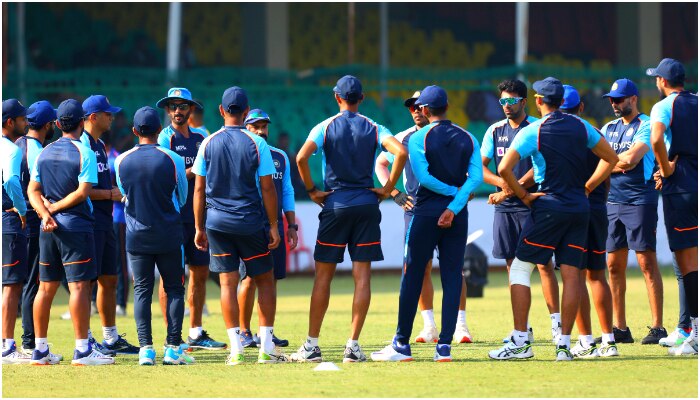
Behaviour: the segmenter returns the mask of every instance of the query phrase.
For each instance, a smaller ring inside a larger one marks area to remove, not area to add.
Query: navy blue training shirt
[[[108,158],[104,143],[101,139],[96,141],[87,131],[84,131],[80,139],[82,144],[91,149],[94,153],[97,161],[98,183],[92,186],[96,189],[107,190],[112,190],[112,182]],[[103,231],[113,229],[113,217],[112,219],[113,204],[113,200],[91,200],[93,208],[93,213],[95,220],[95,230]]]
[[[26,135],[17,139],[15,143],[19,148],[22,154],[20,181],[21,181],[22,189],[28,211],[26,216],[27,220],[27,226],[29,230],[29,235],[33,237],[38,236],[40,231],[40,225],[41,221],[37,214],[33,209],[30,204],[27,192],[32,170],[39,154],[43,149],[41,142],[37,139]]]

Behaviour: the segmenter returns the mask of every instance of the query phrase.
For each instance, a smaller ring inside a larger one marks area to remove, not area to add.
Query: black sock
[[[683,282],[685,290],[687,306],[689,311],[690,317],[694,318],[698,317],[698,271],[693,271],[683,276]]]

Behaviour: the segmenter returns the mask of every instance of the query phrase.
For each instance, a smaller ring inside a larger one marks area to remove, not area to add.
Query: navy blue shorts
[[[272,254],[268,247],[269,241],[267,232],[262,228],[258,231],[251,234],[243,235],[207,229],[207,233],[211,258],[209,267],[212,272],[219,273],[225,273],[239,271],[239,266],[241,260],[246,264],[246,275],[253,277],[263,274],[273,269],[273,263]]]
[[[381,233],[380,229],[381,215],[378,204],[368,204],[343,208],[322,210],[319,215],[319,226],[314,255],[315,261],[330,263],[343,263],[345,248],[347,246],[352,261],[366,262],[379,261],[384,259],[381,247]]]
[[[40,281],[49,282],[62,281],[65,275],[67,282],[90,281],[97,279],[97,268],[95,257],[94,236],[92,232],[73,232],[56,230],[52,232],[41,232],[39,237],[40,253]]]
[[[683,193],[662,196],[663,200],[663,209],[666,229],[669,241],[671,251],[681,250],[698,246],[698,197],[697,193]]]
[[[494,244],[492,254],[494,258],[507,260],[515,258],[516,249],[520,239],[520,235],[526,223],[530,217],[531,211],[509,212],[500,212],[496,211],[494,214],[493,229],[493,242]]]
[[[516,257],[523,261],[538,264],[546,264],[554,253],[558,265],[566,264],[579,268],[583,268],[585,247],[587,244],[589,212],[570,213],[539,208],[534,208],[529,219],[524,226],[522,235],[516,250]]]
[[[607,203],[608,235],[606,242],[606,248],[607,252],[611,252],[621,249],[629,249],[635,251],[656,251],[656,237],[658,216],[657,209],[657,204],[629,205]]]
[[[195,235],[196,231],[194,223],[182,223],[183,231],[183,235],[184,255],[186,264],[193,266],[204,266],[209,265],[210,260],[208,252],[197,249],[194,243]]]
[[[608,235],[608,219],[606,210],[591,209],[590,212],[588,230],[588,239],[585,256],[586,256],[585,268],[591,270],[604,270],[607,268],[606,257],[606,251],[605,246]]]
[[[27,237],[21,233],[9,234],[2,234],[2,285],[23,284],[27,277],[28,273],[28,253]]]
[[[272,255],[274,264],[274,279],[279,280],[286,278],[286,260],[287,252],[284,234],[284,228],[280,223],[279,228],[279,233],[281,240],[280,245],[275,249],[271,250]],[[239,268],[239,272],[242,280],[247,277],[247,273],[245,263],[241,262]]]
[[[116,238],[113,229],[108,230],[97,230],[94,232],[95,246],[95,257],[98,277],[105,275],[118,275],[119,273],[116,260],[117,255]]]

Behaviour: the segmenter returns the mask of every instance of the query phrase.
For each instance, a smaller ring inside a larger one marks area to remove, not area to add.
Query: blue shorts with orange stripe
[[[546,264],[554,254],[557,265],[567,264],[578,268],[583,268],[585,259],[584,255],[588,240],[588,228],[589,212],[570,213],[539,208],[534,206],[530,219],[525,224],[515,255],[520,260],[537,264]]]
[[[322,210],[319,215],[319,226],[314,255],[315,261],[331,263],[343,263],[346,246],[352,261],[365,262],[380,261],[384,259],[381,247],[381,232],[380,228],[381,214],[378,204],[367,204],[341,208]]]
[[[671,251],[681,250],[698,246],[698,197],[697,193],[680,193],[676,194],[663,195],[663,208],[665,224]]]
[[[95,251],[94,236],[92,232],[75,232],[56,230],[52,232],[40,232],[39,241],[39,275],[40,281],[49,282],[62,281],[64,276],[68,282],[91,281],[97,279],[97,266],[95,258]]]
[[[21,233],[7,233],[2,235],[2,285],[23,284],[27,277],[28,273],[28,254],[27,237]]]
[[[268,249],[269,240],[267,231],[262,229],[250,234],[238,234],[207,229],[207,235],[209,244],[210,258],[210,262],[209,267],[211,272],[219,273],[238,272],[240,261],[244,261],[246,268],[246,275],[253,277],[263,274],[273,269],[273,260],[270,249]]]

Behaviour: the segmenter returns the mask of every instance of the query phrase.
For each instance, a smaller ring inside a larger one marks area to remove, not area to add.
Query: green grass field
[[[620,345],[621,357],[612,359],[581,360],[565,363],[555,363],[548,316],[537,277],[533,278],[533,302],[530,319],[535,333],[534,359],[521,361],[490,361],[486,352],[500,345],[500,340],[513,328],[505,273],[491,273],[483,298],[468,299],[467,320],[476,343],[453,347],[454,363],[436,363],[432,361],[433,345],[413,345],[415,363],[385,363],[341,364],[343,347],[349,333],[352,281],[348,275],[337,276],[333,286],[333,294],[319,342],[326,360],[336,362],[342,370],[338,372],[314,372],[315,364],[256,365],[257,353],[249,350],[246,356],[247,364],[233,367],[224,365],[226,352],[194,352],[197,365],[138,367],[136,356],[119,356],[114,366],[79,368],[70,366],[74,342],[70,322],[58,319],[67,308],[67,299],[62,289],[53,309],[49,335],[52,351],[63,354],[67,360],[56,366],[42,368],[27,366],[3,365],[3,397],[694,397],[698,396],[698,358],[671,358],[662,347],[653,345],[643,346],[638,343],[645,334],[650,315],[643,279],[636,268],[628,274],[627,296],[628,320],[637,343]],[[399,276],[382,274],[374,276],[372,303],[360,342],[366,354],[384,347],[394,333],[397,317]],[[276,333],[291,341],[286,353],[294,352],[306,335],[311,277],[299,277],[280,281]],[[665,310],[664,322],[668,330],[676,326],[678,312],[677,284],[671,268],[664,268]],[[205,328],[216,340],[227,341],[218,301],[218,288],[212,284],[208,288],[208,307],[212,314],[204,319]],[[132,343],[137,343],[131,303],[128,316],[118,318],[117,325]],[[154,302],[154,343],[163,343],[165,335],[160,312]],[[92,326],[101,340],[100,318],[92,317]],[[438,325],[441,294],[436,287],[436,304]],[[594,332],[599,335],[600,329],[594,312],[593,319]],[[413,328],[416,334],[422,323],[419,315]],[[15,337],[20,338],[22,325],[18,323]],[[162,356],[162,349],[158,348],[158,362]]]

